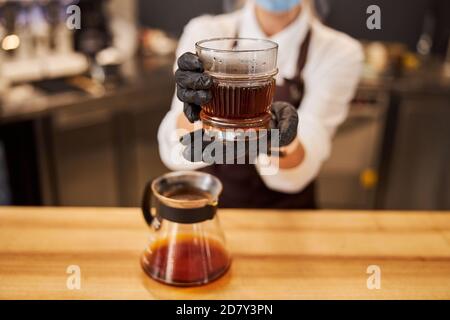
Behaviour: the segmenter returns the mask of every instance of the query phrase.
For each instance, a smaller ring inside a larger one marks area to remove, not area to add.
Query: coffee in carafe
[[[207,279],[211,281],[217,278],[227,270],[230,262],[229,256],[221,242],[207,237],[197,237],[191,234],[179,234],[173,239],[167,238],[158,240],[151,244],[143,257],[143,265],[145,272],[155,279],[163,279],[171,284],[183,285],[196,284],[201,284]]]

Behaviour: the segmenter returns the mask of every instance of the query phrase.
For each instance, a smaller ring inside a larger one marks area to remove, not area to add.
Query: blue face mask
[[[268,11],[279,12],[283,12],[288,11],[297,5],[301,3],[302,0],[256,0],[256,3],[263,8]]]

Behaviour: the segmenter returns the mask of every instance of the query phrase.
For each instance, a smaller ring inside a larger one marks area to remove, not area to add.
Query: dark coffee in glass
[[[212,117],[216,117],[239,120],[249,119],[263,116],[269,113],[273,98],[275,87],[275,80],[272,79],[265,82],[252,85],[239,86],[239,84],[220,83],[219,81],[214,82],[212,89],[213,98],[210,103],[203,106],[204,114]]]
[[[270,111],[275,89],[275,81],[278,45],[272,41],[257,39],[235,38],[221,38],[201,41],[196,44],[197,53],[202,61],[206,72],[213,77],[212,100],[207,104],[202,106],[201,119],[206,130],[216,130],[220,131],[234,129],[267,129],[271,118]]]

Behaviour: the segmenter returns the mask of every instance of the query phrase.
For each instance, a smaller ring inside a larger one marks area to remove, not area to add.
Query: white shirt
[[[299,166],[289,169],[278,169],[276,174],[260,176],[268,188],[281,192],[290,193],[299,192],[311,182],[318,174],[322,164],[330,155],[332,139],[337,128],[345,119],[348,113],[349,103],[354,95],[359,80],[363,58],[363,52],[360,43],[348,36],[325,26],[311,16],[309,10],[303,10],[299,17],[285,29],[271,37],[267,37],[258,25],[253,1],[248,1],[244,8],[233,13],[214,16],[202,16],[191,20],[185,28],[177,50],[177,58],[186,51],[195,52],[195,43],[200,40],[216,37],[234,37],[238,28],[240,37],[261,38],[271,39],[279,44],[277,85],[283,85],[283,78],[292,78],[296,72],[299,49],[310,25],[313,30],[306,64],[302,74],[305,84],[305,94],[298,111],[299,117],[298,137],[305,150],[305,158]],[[183,159],[181,153],[183,148],[179,142],[176,125],[178,117],[183,111],[183,103],[174,96],[171,108],[160,125],[158,136],[160,155],[165,165],[172,170],[194,170],[208,165],[204,163],[191,163]],[[256,166],[259,172],[261,161],[257,161]],[[201,128],[200,121],[196,125]]]

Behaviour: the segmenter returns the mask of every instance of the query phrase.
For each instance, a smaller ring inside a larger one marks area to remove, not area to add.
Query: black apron
[[[297,209],[312,209],[316,208],[315,194],[315,182],[311,183],[300,192],[292,194],[283,193],[269,189],[264,183],[256,169],[254,164],[217,164],[201,169],[200,171],[209,173],[219,178],[224,186],[219,205],[223,208],[274,208]],[[296,75],[291,79],[284,79],[284,85],[276,87],[274,101],[286,101],[295,106],[299,107],[304,95],[304,83],[302,75],[303,70],[306,63],[309,46],[311,39],[311,29],[309,29],[300,48],[297,64]]]

